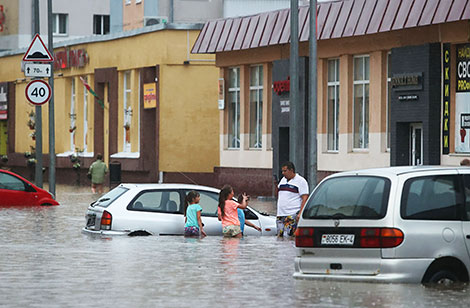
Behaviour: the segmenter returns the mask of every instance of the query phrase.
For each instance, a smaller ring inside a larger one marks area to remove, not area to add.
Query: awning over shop
[[[364,35],[403,29],[470,19],[470,0],[342,0],[344,1],[321,2],[317,3],[317,38],[321,40]],[[290,9],[281,10],[262,13],[256,15],[215,20],[206,23],[200,33],[191,53],[214,53],[248,49],[290,43]],[[301,42],[308,41],[309,33],[309,6],[301,6],[299,10],[299,38]]]

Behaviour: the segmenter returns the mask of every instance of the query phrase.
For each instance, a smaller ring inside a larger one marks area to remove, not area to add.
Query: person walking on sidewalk
[[[92,184],[91,187],[92,193],[97,193],[101,194],[103,193],[103,189],[104,177],[108,170],[106,165],[103,161],[103,157],[99,152],[97,155],[97,161],[93,162],[89,169],[88,174],[91,175],[91,180]]]
[[[277,226],[277,237],[293,236],[296,229],[300,213],[304,207],[309,195],[309,189],[307,181],[301,176],[295,172],[295,165],[291,162],[284,162],[281,167],[283,176],[277,187],[278,196],[277,207],[277,216],[276,220]]]

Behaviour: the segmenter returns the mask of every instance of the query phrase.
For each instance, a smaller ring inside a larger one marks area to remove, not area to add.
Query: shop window
[[[262,148],[262,128],[263,94],[263,67],[264,66],[260,65],[250,67],[250,134],[249,138],[250,144],[250,148]]]
[[[369,56],[356,56],[354,59],[354,71],[353,92],[354,98],[353,105],[353,146],[357,149],[367,149],[369,146]]]
[[[229,71],[228,104],[229,102],[228,111],[228,148],[240,148],[240,76],[240,68],[238,67],[236,68],[230,68]]]
[[[53,14],[53,35],[59,36],[62,35],[67,35],[68,21],[68,14]]]
[[[98,35],[104,35],[109,33],[110,29],[110,16],[108,15],[94,15],[93,18],[93,34]]]
[[[391,83],[391,54],[390,51],[387,55],[387,150],[390,151],[391,143],[391,102],[392,104],[391,97],[392,86]]]
[[[340,89],[339,72],[339,59],[332,59],[328,61],[328,104],[327,108],[328,116],[327,120],[328,130],[328,151],[338,151],[339,147],[339,106],[340,98],[339,94]]]
[[[132,111],[131,96],[132,92],[131,85],[131,72],[129,71],[124,72],[123,85],[124,92],[123,95],[124,100],[123,101],[123,113],[124,125],[123,130],[124,128],[123,135],[124,136],[123,143],[123,152],[131,152],[131,129]]]
[[[75,86],[75,78],[71,78],[71,88],[70,111],[69,115],[70,123],[69,131],[70,135],[70,150],[74,152],[76,147],[75,144],[76,122],[76,118],[77,116],[75,110],[76,99]]]

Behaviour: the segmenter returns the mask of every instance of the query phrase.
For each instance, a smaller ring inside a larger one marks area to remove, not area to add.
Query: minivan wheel
[[[433,274],[429,280],[430,283],[433,283],[441,285],[450,285],[461,281],[460,280],[459,278],[456,274],[451,271],[447,270],[439,270]]]

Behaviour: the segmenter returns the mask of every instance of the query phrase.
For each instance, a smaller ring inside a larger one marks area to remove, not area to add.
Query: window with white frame
[[[228,100],[228,148],[240,148],[240,76],[240,67],[230,68],[229,71]]]
[[[328,80],[327,84],[328,88],[328,97],[327,114],[328,112],[327,121],[327,137],[328,135],[327,147],[328,151],[338,151],[339,147],[339,106],[340,98],[339,94],[340,89],[339,72],[339,59],[332,59],[328,61]]]
[[[110,31],[110,16],[108,15],[94,15],[93,18],[93,34],[98,35],[104,35],[109,33]]]
[[[369,55],[359,56],[354,57],[354,76],[353,87],[354,85],[353,94],[354,98],[353,105],[353,147],[357,149],[367,149],[369,146]]]
[[[67,35],[68,21],[68,14],[53,14],[53,27],[52,29],[53,35]]]
[[[387,55],[387,150],[390,150],[391,140],[391,89],[391,54],[390,51]]]
[[[69,115],[70,121],[70,125],[69,129],[70,135],[70,149],[71,151],[75,151],[75,141],[76,123],[75,102],[76,104],[75,83],[75,78],[71,78],[71,92],[70,111]]]
[[[87,89],[84,85],[83,88],[83,113],[84,111],[83,118],[83,151],[86,152],[88,151],[88,135],[87,137],[88,131],[88,93]],[[85,82],[88,82],[86,77],[84,77]]]
[[[262,128],[263,94],[263,65],[258,65],[250,67],[250,129],[249,144],[250,148],[262,148]]]
[[[131,72],[127,70],[124,74],[123,87],[124,91],[123,96],[124,100],[123,101],[123,110],[124,128],[123,134],[124,138],[123,147],[123,152],[131,152],[131,121],[132,117],[131,96]]]

